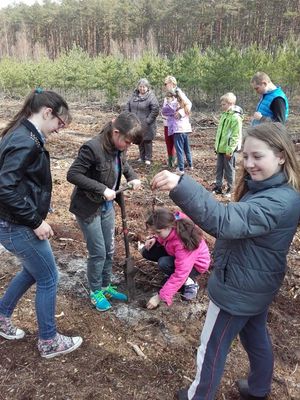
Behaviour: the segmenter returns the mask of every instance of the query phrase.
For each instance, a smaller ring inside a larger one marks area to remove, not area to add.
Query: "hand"
[[[148,250],[150,250],[153,246],[155,244],[156,240],[155,238],[150,238],[146,240],[145,243],[144,247]]]
[[[111,189],[107,188],[106,188],[103,194],[105,198],[107,201],[111,201],[115,199],[116,195],[115,191]]]
[[[231,160],[232,156],[231,154],[225,154],[225,157],[228,161]]]
[[[259,112],[255,112],[253,115],[253,119],[256,120],[260,120],[262,118],[262,114]]]
[[[47,222],[43,221],[39,227],[33,230],[36,235],[40,240],[44,240],[48,239],[54,235],[54,233],[51,227]]]
[[[166,170],[164,170],[155,175],[151,182],[151,186],[152,190],[156,189],[161,190],[170,191],[176,187],[180,178],[181,177],[177,175]]]
[[[175,115],[175,119],[180,120],[182,116],[181,115],[178,111],[176,113],[175,111],[174,117]]]
[[[128,185],[130,185],[131,186],[133,190],[139,189],[141,186],[141,181],[138,179],[134,179],[130,181],[129,180]]]
[[[150,299],[147,304],[147,308],[149,309],[153,309],[157,308],[160,302],[159,294],[155,294],[157,295],[152,296]]]

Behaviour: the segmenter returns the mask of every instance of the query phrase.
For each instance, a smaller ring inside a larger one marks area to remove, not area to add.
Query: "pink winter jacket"
[[[168,237],[164,239],[157,237],[155,238],[160,244],[164,246],[168,254],[175,257],[175,270],[161,289],[159,293],[160,298],[167,303],[169,307],[172,303],[173,297],[187,279],[193,267],[200,273],[204,273],[208,270],[210,263],[210,256],[208,247],[204,239],[202,239],[197,249],[191,251],[186,249],[177,234],[175,228],[173,228]],[[183,215],[185,214],[179,213]]]

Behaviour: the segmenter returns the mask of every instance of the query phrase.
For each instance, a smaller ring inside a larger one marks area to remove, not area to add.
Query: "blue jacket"
[[[254,181],[248,179],[248,191],[239,202],[226,204],[216,201],[212,195],[201,185],[188,176],[183,176],[179,183],[170,193],[172,200],[198,225],[209,234],[217,238],[213,256],[213,270],[208,283],[208,291],[210,299],[219,307],[233,315],[247,316],[256,315],[264,311],[269,305],[281,286],[286,270],[286,257],[300,218],[300,194],[287,184],[284,173],[279,173],[264,181]]]
[[[289,112],[289,107],[288,100],[285,94],[281,88],[277,86],[277,88],[262,95],[262,97],[260,101],[257,106],[256,111],[260,112],[264,117],[267,117],[274,121],[274,115],[270,107],[273,100],[278,97],[282,97],[284,99],[286,107],[285,112],[285,120],[287,120]],[[258,123],[260,122],[258,121],[257,121],[252,124],[254,125]]]

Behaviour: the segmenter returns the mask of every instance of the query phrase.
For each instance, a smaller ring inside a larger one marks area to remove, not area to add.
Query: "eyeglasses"
[[[58,119],[59,123],[59,128],[62,128],[66,126],[66,122],[60,118],[56,112],[52,111],[52,114]]]

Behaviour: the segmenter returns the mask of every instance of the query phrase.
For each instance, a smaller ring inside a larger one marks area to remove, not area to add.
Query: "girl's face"
[[[66,121],[64,120],[68,117],[62,115],[60,116],[54,112],[51,108],[45,107],[41,109],[39,113],[35,114],[32,115],[30,119],[36,124],[46,137],[49,133],[57,132],[66,126]]]
[[[282,170],[282,166],[285,160],[284,159],[282,153],[276,154],[267,143],[263,141],[253,137],[247,137],[245,140],[243,151],[244,167],[254,181],[261,181],[269,178],[275,174]]]
[[[172,229],[173,228],[164,228],[160,229],[153,229],[153,233],[154,233],[159,237],[163,239],[166,239],[169,235]]]
[[[148,91],[148,87],[142,84],[138,86],[138,90],[141,95],[143,95]]]
[[[175,85],[171,82],[165,82],[164,85],[165,86],[165,90],[169,91],[173,91],[176,86],[177,85]]]
[[[120,151],[123,151],[128,149],[132,143],[131,141],[126,138],[123,134],[118,131],[120,130],[114,129],[112,133],[112,138],[115,148]]]

